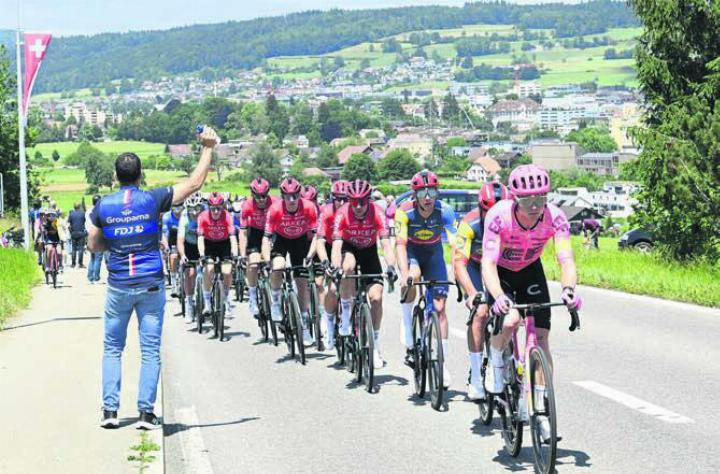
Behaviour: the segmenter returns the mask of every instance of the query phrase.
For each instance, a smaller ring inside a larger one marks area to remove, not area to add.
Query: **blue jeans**
[[[163,282],[159,281],[155,291],[150,291],[146,288],[138,289],[122,289],[108,286],[105,311],[105,329],[102,371],[103,407],[107,410],[117,411],[119,407],[121,383],[121,360],[126,341],[128,323],[134,309],[138,318],[141,355],[141,364],[137,407],[139,411],[152,412],[154,407],[161,365],[160,350],[165,302],[165,294]]]
[[[100,272],[103,258],[105,254],[104,252],[92,252],[90,256],[90,262],[88,266],[88,280],[91,282],[100,280]]]

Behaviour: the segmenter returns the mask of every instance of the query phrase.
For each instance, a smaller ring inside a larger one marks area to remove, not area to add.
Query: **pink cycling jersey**
[[[333,232],[334,239],[338,240],[342,240],[357,248],[368,248],[376,244],[378,238],[386,238],[389,234],[385,219],[384,212],[376,203],[370,203],[366,215],[361,219],[357,218],[348,204],[345,204],[336,211]]]
[[[335,208],[332,202],[322,206],[321,209],[318,224],[318,237],[324,239],[327,243],[331,243],[333,238],[333,230],[335,214]]]
[[[317,213],[315,204],[304,199],[299,200],[298,207],[296,211],[292,213],[288,211],[283,200],[281,199],[273,204],[268,211],[265,228],[265,235],[270,236],[275,234],[287,239],[296,239],[306,235],[311,238],[311,234],[317,230]]]
[[[272,205],[277,201],[270,196],[266,200],[266,208],[260,209],[254,199],[246,199],[241,208],[240,229],[245,229],[249,227],[261,230],[265,230],[266,219],[268,211]]]
[[[197,218],[198,226],[197,234],[207,240],[217,242],[226,240],[235,233],[235,229],[232,216],[229,212],[223,210],[220,215],[219,219],[215,220],[210,216],[210,210],[205,210],[200,213]]]
[[[483,242],[483,261],[487,260],[511,271],[519,271],[539,259],[548,240],[554,238],[557,259],[561,264],[573,257],[570,240],[569,223],[564,213],[557,207],[551,204],[547,205],[541,218],[533,228],[527,230],[521,226],[514,215],[515,202],[511,200],[504,200],[493,206],[485,218]]]

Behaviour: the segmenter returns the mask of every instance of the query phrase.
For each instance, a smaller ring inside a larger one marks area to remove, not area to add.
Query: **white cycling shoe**
[[[346,321],[342,321],[338,330],[340,336],[349,336],[351,333],[351,329],[349,319],[346,323]]]
[[[486,393],[484,388],[481,383],[469,383],[467,386],[467,396],[469,400],[473,401],[484,400],[486,397]]]
[[[382,369],[385,365],[385,361],[382,357],[380,353],[377,349],[375,349],[373,355],[373,364],[375,369]]]
[[[306,347],[309,346],[313,345],[315,341],[314,337],[312,336],[309,329],[305,328],[304,330],[303,328],[303,342]]]
[[[444,364],[443,367],[443,385],[445,389],[448,389],[452,384],[452,378],[446,364]]]
[[[195,309],[193,304],[188,304],[187,303],[185,312],[184,321],[187,324],[191,324],[193,321],[194,309]]]

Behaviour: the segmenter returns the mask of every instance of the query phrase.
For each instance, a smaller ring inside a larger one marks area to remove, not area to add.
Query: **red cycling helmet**
[[[214,207],[223,206],[225,200],[223,196],[223,195],[218,192],[212,192],[208,197],[208,202],[209,206]]]
[[[550,191],[550,179],[547,171],[543,168],[536,165],[530,164],[528,165],[521,165],[515,168],[509,176],[508,183],[510,191],[517,197],[545,194]]]
[[[347,195],[347,189],[350,183],[345,180],[338,180],[333,183],[331,189],[331,194],[334,196],[343,196]]]
[[[268,193],[270,188],[269,182],[263,178],[258,176],[251,182],[250,187],[252,193],[260,195],[264,195]]]
[[[428,170],[422,170],[414,175],[411,181],[411,186],[414,191],[425,188],[438,188],[440,183],[436,174]]]
[[[498,182],[490,182],[484,184],[480,190],[478,196],[478,203],[480,208],[487,212],[494,205],[499,201],[510,197],[510,193],[506,186]]]
[[[282,181],[280,185],[280,189],[281,193],[286,194],[293,194],[301,192],[301,185],[298,180],[293,177],[287,177]]]
[[[358,179],[354,181],[350,182],[348,187],[347,192],[349,198],[359,200],[368,198],[372,192],[372,188],[367,181]]]
[[[318,195],[316,188],[310,185],[306,185],[301,193],[301,197],[308,200],[312,201],[316,201],[317,199],[317,193]]]

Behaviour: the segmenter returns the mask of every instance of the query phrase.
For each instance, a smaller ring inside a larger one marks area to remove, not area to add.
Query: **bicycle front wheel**
[[[363,360],[361,364],[363,376],[366,388],[369,393],[372,393],[374,388],[374,352],[375,348],[374,333],[374,329],[369,308],[366,303],[360,307],[359,313],[361,318],[360,333],[360,349]]]
[[[288,303],[287,296],[284,294],[282,307],[284,312],[283,315],[283,319],[281,323],[285,341],[287,346],[290,357],[294,359],[295,355],[295,345],[293,327],[292,321],[293,317],[291,313],[290,304]]]
[[[523,431],[523,424],[518,412],[520,397],[520,391],[525,389],[515,378],[515,366],[514,361],[511,361],[511,372],[513,375],[513,380],[509,383],[505,385],[505,389],[502,395],[505,402],[499,412],[501,416],[502,426],[502,435],[506,452],[513,457],[517,457],[521,450]]]
[[[412,331],[414,344],[412,349],[413,355],[413,367],[415,392],[418,397],[424,397],[426,388],[427,377],[426,365],[423,336],[423,322],[424,314],[416,305],[413,315],[413,324]]]
[[[197,330],[198,334],[202,334],[203,325],[204,319],[204,300],[202,288],[202,273],[198,272],[196,279],[195,288],[195,310],[196,322]]]
[[[426,346],[429,387],[431,402],[431,406],[436,410],[440,410],[443,404],[444,392],[443,378],[444,356],[442,348],[442,343],[438,318],[436,313],[433,310],[429,320],[430,324],[428,328]]]
[[[533,347],[529,353],[530,403],[531,416],[529,421],[536,466],[539,473],[548,474],[554,471],[557,453],[557,436],[556,409],[552,376],[552,370],[545,352],[539,347]],[[549,430],[550,438],[545,440],[542,433],[541,425],[546,419]],[[536,399],[536,387],[544,385],[545,395],[540,399]]]
[[[306,361],[303,332],[302,317],[298,301],[297,296],[294,292],[290,292],[289,297],[292,319],[292,324],[294,327],[295,337],[299,358],[302,365],[305,365]]]

